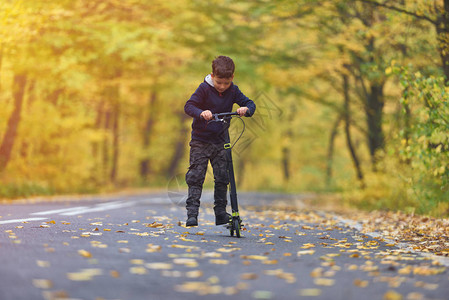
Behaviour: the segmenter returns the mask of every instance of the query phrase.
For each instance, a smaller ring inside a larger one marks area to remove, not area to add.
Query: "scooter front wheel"
[[[237,218],[233,220],[233,226],[232,226],[235,230],[236,235],[239,239],[241,235],[240,232],[240,225],[239,218],[238,220]]]

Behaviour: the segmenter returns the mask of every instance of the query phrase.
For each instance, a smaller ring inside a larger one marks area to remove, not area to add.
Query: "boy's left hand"
[[[242,117],[246,115],[247,111],[249,110],[248,107],[242,107],[238,108],[236,112]]]

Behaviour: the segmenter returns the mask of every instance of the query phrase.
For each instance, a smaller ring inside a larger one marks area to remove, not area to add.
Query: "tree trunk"
[[[3,57],[3,46],[0,41],[0,74],[2,73],[2,69]],[[2,90],[2,86],[1,77],[0,75],[0,91]]]
[[[119,87],[114,87],[113,94],[112,94],[114,105],[113,103],[112,122],[112,156],[110,176],[110,180],[112,183],[116,183],[118,171],[119,150],[119,130],[120,112],[119,91]]]
[[[338,128],[343,118],[343,114],[340,114],[334,123],[332,129],[329,139],[329,142],[327,154],[327,164],[326,181],[326,185],[329,187],[331,183],[332,177],[332,169],[333,161],[334,149],[334,145],[335,139],[338,133]]]
[[[282,165],[284,181],[287,184],[290,178],[290,150],[288,147],[284,146],[282,149]]]
[[[18,128],[21,118],[21,113],[24,96],[27,77],[25,74],[17,74],[14,76],[13,85],[14,109],[8,121],[7,126],[0,149],[0,172],[4,171],[11,158],[11,154],[17,134]]]
[[[102,169],[101,168],[101,156],[100,147],[101,145],[99,141],[96,141],[92,142],[92,156],[94,161],[93,168],[92,166],[90,177],[92,181],[97,182],[97,180],[99,180],[101,176],[101,172],[97,172]],[[104,114],[103,107],[104,103],[100,102],[97,107],[96,110],[96,114],[95,125],[94,130],[102,132],[102,125]]]
[[[180,118],[181,120],[181,124],[183,125],[178,138],[176,142],[175,149],[173,156],[167,170],[167,175],[169,179],[173,178],[177,173],[178,167],[180,162],[184,156],[185,151],[187,142],[188,142],[188,131],[189,131],[187,126],[184,126],[185,121],[188,117],[186,114],[182,113]]]
[[[371,84],[370,90],[365,107],[367,120],[368,138],[368,142],[372,165],[373,172],[377,172],[377,160],[376,155],[378,150],[384,149],[384,136],[382,128],[382,122],[384,102],[383,95],[383,84]]]
[[[349,87],[349,83],[348,76],[345,74],[342,75],[343,80],[344,100],[344,114],[345,128],[346,142],[353,162],[357,177],[360,182],[362,189],[366,188],[365,187],[364,177],[356,151],[353,145],[352,140],[350,129],[350,122],[351,124],[350,115],[350,102]]]
[[[436,22],[436,27],[438,47],[439,52],[442,63],[442,68],[447,81],[449,79],[449,0],[444,0],[444,7]]]
[[[107,181],[108,175],[107,177],[109,162],[109,131],[111,127],[111,112],[109,108],[107,108],[104,113],[104,133],[105,133],[102,146],[102,169],[103,171],[102,178],[105,184]]]
[[[145,124],[145,128],[143,134],[143,149],[148,150],[150,146],[150,141],[155,122],[155,106],[157,99],[157,93],[153,90],[150,94],[148,101],[148,116]],[[142,179],[146,180],[151,172],[151,164],[150,159],[148,156],[141,160],[140,165],[140,175]]]

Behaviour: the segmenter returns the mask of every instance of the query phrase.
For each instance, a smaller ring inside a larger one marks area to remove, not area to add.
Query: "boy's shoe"
[[[193,217],[189,217],[186,222],[186,226],[190,227],[194,226],[198,226],[198,224],[197,217],[191,216]]]
[[[220,225],[227,224],[230,222],[231,215],[229,213],[223,212],[225,213],[217,214],[215,217],[215,221],[216,225]]]

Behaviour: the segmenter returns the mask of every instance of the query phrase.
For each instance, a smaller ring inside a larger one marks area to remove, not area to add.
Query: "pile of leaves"
[[[449,219],[440,219],[424,216],[418,216],[411,214],[407,214],[400,212],[395,212],[375,211],[373,212],[359,212],[355,215],[353,214],[345,216],[353,220],[362,220],[362,233],[379,233],[385,239],[392,240],[398,243],[406,243],[415,251],[429,252],[443,256],[449,256]]]

